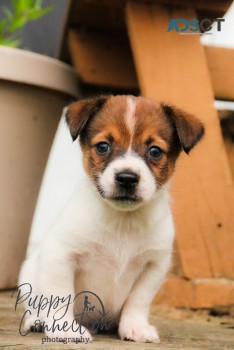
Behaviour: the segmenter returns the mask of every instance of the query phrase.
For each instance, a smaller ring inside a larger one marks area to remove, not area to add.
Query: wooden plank
[[[128,45],[127,40],[116,34],[115,39],[113,44],[113,36],[106,33],[103,35],[102,33],[82,30],[75,30],[71,29],[69,32],[69,38],[68,42],[73,64],[82,81],[86,83],[108,86],[113,86],[119,88],[133,89],[137,87],[138,83],[129,45]]]
[[[213,106],[213,94],[204,51],[198,36],[184,36],[177,33],[167,32],[169,18],[196,18],[195,12],[190,9],[167,9],[158,5],[137,4],[129,1],[127,8],[127,21],[130,39],[140,86],[143,95],[154,99],[166,101],[176,105],[198,116],[206,125],[206,138],[191,153],[189,157],[183,154],[179,160],[173,183],[172,192],[174,199],[174,214],[177,232],[176,238],[182,266],[183,274],[186,278],[219,276],[234,277],[234,256],[233,252],[234,240],[234,189],[222,138],[217,114]]]
[[[170,274],[163,285],[159,292],[154,299],[153,303],[160,304],[165,304],[174,307],[184,308],[189,309],[192,307],[194,300],[194,293],[192,283],[192,281],[184,279],[172,274]]]
[[[214,0],[210,1],[198,0],[195,1],[191,0],[153,0],[155,1],[151,1],[151,3],[159,3],[169,5],[177,6],[181,6],[189,8],[195,8],[200,10],[221,11],[224,13],[227,11],[230,6],[232,2],[233,1],[227,0]]]
[[[225,99],[234,100],[234,49],[222,48],[215,47],[209,46],[205,46],[205,50],[207,61],[215,96],[220,99]]]
[[[194,296],[193,306],[192,307],[197,309],[202,308],[208,309],[207,308],[226,306],[230,306],[234,304],[234,286],[233,281],[223,280],[217,280],[213,279],[213,280],[204,281],[198,280],[193,282]]]
[[[82,26],[97,29],[102,29],[125,32],[124,10],[127,0],[87,0],[73,0],[70,13],[69,24],[71,26]],[[202,11],[206,11],[206,18],[215,18],[218,13],[220,18],[228,9],[232,2],[231,0],[215,0],[211,1],[197,0],[196,1],[190,0],[135,0],[136,4],[143,1],[149,3],[161,3],[166,5],[181,6],[194,7]]]
[[[233,281],[229,280],[219,279],[211,278],[213,279],[196,279],[192,281],[181,278],[171,274],[166,281],[158,294],[154,300],[154,303],[161,304],[165,304],[170,306],[183,308],[190,309],[190,308],[197,309],[206,309],[218,307],[223,307],[230,308],[234,303],[234,285]]]
[[[122,35],[120,36],[116,33],[111,33],[107,35],[106,31],[98,31],[94,32],[90,30],[78,29],[71,29],[69,32],[69,48],[73,63],[82,81],[86,83],[124,89],[138,89],[139,87],[132,55],[127,38]],[[205,46],[205,51],[212,82],[214,93],[217,98],[234,100],[234,49],[227,49],[209,46]]]

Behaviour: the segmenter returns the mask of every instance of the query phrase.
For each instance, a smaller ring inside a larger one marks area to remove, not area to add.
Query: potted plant
[[[5,17],[0,22],[0,115],[1,125],[0,129],[1,159],[0,184],[1,201],[0,222],[0,289],[15,287],[19,270],[25,255],[32,218],[42,178],[50,149],[63,108],[70,100],[77,96],[77,79],[71,67],[57,60],[38,54],[26,51],[18,48],[21,43],[21,31],[28,21],[35,21],[54,9],[50,7],[42,8],[42,0],[12,0],[11,9],[5,8]]]

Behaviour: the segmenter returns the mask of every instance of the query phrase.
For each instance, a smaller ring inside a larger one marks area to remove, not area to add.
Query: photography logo
[[[222,29],[222,23],[226,21],[225,20],[224,18],[220,18],[212,19],[206,18],[199,20],[194,18],[194,19],[189,20],[182,18],[172,18],[169,23],[167,31],[170,32],[176,32],[180,34],[181,35],[198,35],[207,34],[211,35],[211,29],[216,29],[217,32],[220,32]]]
[[[95,333],[100,330],[102,331],[106,331],[110,329],[113,321],[110,321],[108,313],[105,309],[103,302],[98,295],[91,291],[86,290],[81,292],[74,297],[70,294],[65,297],[54,295],[47,297],[43,295],[34,295],[31,284],[25,283],[16,288],[12,295],[16,297],[15,304],[15,312],[19,305],[23,303],[26,309],[20,318],[19,327],[19,334],[22,336],[26,336],[31,332],[43,332],[48,331],[53,334],[57,331],[66,332],[70,330],[70,334],[74,334],[73,338],[62,338],[54,337],[50,338],[47,336],[42,338],[42,344],[50,342],[62,342],[67,344],[67,342],[73,342],[77,343],[81,342],[86,344],[89,342],[89,338],[85,337],[86,327],[91,333]],[[23,325],[26,319],[34,315],[35,321],[31,326],[30,331],[25,329]],[[67,320],[67,316],[73,308],[74,305],[78,305],[73,319]],[[76,335],[80,335],[79,337],[75,336]]]

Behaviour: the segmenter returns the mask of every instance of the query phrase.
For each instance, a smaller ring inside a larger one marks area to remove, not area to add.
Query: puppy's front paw
[[[157,332],[155,327],[150,325],[144,320],[138,320],[129,318],[120,322],[119,329],[119,334],[121,339],[124,340],[129,340],[137,342],[150,342],[159,343],[160,339]]]
[[[29,316],[31,317],[26,318],[24,325],[24,330],[32,332],[43,332],[43,326],[38,317],[34,316]]]

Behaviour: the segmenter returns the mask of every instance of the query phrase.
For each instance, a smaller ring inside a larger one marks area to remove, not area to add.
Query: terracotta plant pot
[[[32,218],[43,174],[56,129],[61,116],[63,107],[77,95],[77,80],[72,68],[56,60],[37,54],[17,49],[0,47],[0,118],[1,122],[0,131],[1,166],[0,176],[0,289],[13,288],[16,284],[20,267],[25,255]]]

